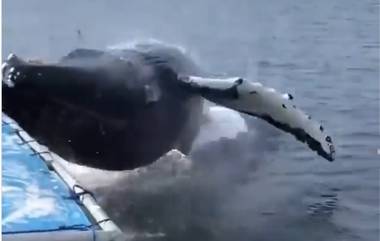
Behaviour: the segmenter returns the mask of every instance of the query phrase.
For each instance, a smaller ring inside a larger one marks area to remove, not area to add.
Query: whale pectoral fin
[[[293,135],[298,140],[307,144],[309,148],[315,151],[321,156],[330,161],[334,160],[335,150],[330,136],[327,135],[323,127],[299,109],[293,103],[293,96],[286,94],[280,94],[273,89],[262,86],[262,84],[255,82],[250,82],[241,78],[205,78],[193,76],[188,76],[184,77],[180,77],[181,84],[190,91],[196,93],[213,102],[249,115],[257,117],[266,121],[272,125],[280,129]]]

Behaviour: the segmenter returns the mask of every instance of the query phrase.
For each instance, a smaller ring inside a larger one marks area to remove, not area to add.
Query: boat
[[[38,143],[13,120],[3,113],[2,120],[2,240],[11,240],[69,241],[73,240],[82,241],[93,240],[102,241],[118,241],[125,240],[125,235],[115,223],[110,219],[102,208],[97,203],[94,194],[82,187],[78,181],[70,175],[64,164],[64,160],[44,146]]]

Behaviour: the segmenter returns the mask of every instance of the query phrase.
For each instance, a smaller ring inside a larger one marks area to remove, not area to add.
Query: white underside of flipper
[[[311,149],[330,161],[334,160],[334,155],[335,151],[332,142],[331,137],[326,134],[323,127],[295,106],[292,101],[293,97],[289,94],[282,94],[271,88],[264,87],[261,83],[248,81],[238,77],[230,78],[206,78],[194,76],[187,76],[180,78],[185,87],[211,101],[220,105],[260,118],[281,129],[293,135],[301,142],[306,142]]]

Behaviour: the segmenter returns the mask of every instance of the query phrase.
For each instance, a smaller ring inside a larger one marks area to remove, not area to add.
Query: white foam
[[[3,72],[4,70],[8,65],[8,63],[4,62],[1,67],[2,69]]]
[[[8,55],[7,60],[10,60],[15,57],[15,54],[12,53]]]
[[[131,41],[123,42],[111,45],[106,47],[107,49],[112,50],[133,49],[143,51],[143,47],[146,46],[153,45],[167,47],[171,48],[175,48],[177,49],[184,54],[186,54],[189,52],[183,46],[176,44],[169,44],[159,40],[153,38],[149,38],[147,39],[136,39]]]
[[[9,87],[14,87],[15,85],[15,84],[11,79],[12,74],[11,76],[10,74],[6,77],[8,78],[5,78],[3,82]]]
[[[208,121],[202,126],[199,134],[195,141],[195,145],[202,145],[211,142],[216,141],[222,138],[227,138],[232,139],[236,138],[238,133],[247,132],[248,129],[244,120],[239,113],[233,110],[224,107],[218,106],[214,106],[209,108],[209,112],[207,113]]]

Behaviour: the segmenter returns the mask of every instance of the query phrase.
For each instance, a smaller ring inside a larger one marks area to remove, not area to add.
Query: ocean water
[[[379,75],[379,2],[374,0],[323,0],[317,1],[233,0],[185,1],[166,0],[160,1],[147,0],[135,1],[111,0],[52,1],[46,0],[3,0],[3,58],[12,51],[23,57],[35,57],[54,60],[76,47],[102,48],[143,39],[156,39],[181,46],[206,70],[214,74],[240,75],[293,94],[297,105],[322,122],[335,141],[337,154],[335,162],[330,163],[317,156],[290,136],[277,131],[261,121],[243,116],[249,129],[230,138],[224,138],[198,146],[192,151],[193,167],[183,175],[170,176],[168,170],[150,171],[130,179],[127,173],[114,173],[115,181],[107,184],[108,174],[93,170],[85,171],[96,173],[90,177],[73,168],[80,179],[97,192],[100,200],[113,219],[136,240],[219,240],[296,241],[300,240],[321,241],[379,241],[380,211],[379,207],[380,157],[376,150],[380,148]],[[229,122],[234,129],[236,122]]]

